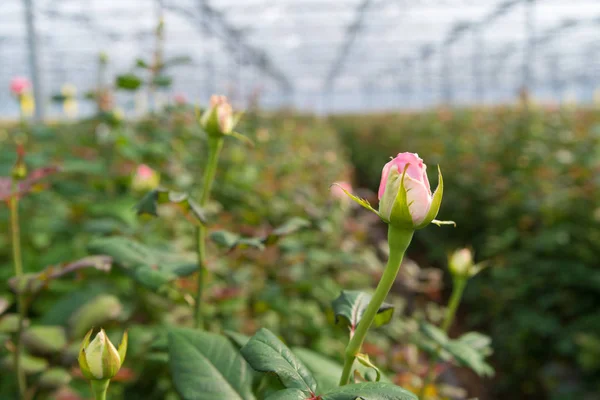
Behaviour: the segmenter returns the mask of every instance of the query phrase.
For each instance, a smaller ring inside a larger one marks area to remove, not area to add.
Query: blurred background
[[[491,351],[487,344],[478,349],[496,373],[480,373],[472,366],[441,359],[436,367],[440,377],[427,392],[428,399],[599,399],[600,391],[600,1],[583,0],[1,0],[0,5],[0,176],[9,178],[19,144],[24,147],[30,171],[51,166],[61,167],[21,201],[25,270],[32,273],[89,255],[111,254],[116,262],[110,274],[95,271],[50,284],[31,308],[31,326],[51,326],[62,332],[62,346],[39,347],[32,332],[30,376],[44,376],[51,368],[63,371],[62,380],[39,386],[39,398],[86,399],[86,385],[74,367],[73,352],[86,328],[77,322],[84,311],[99,310],[84,322],[131,331],[131,365],[115,385],[115,399],[175,399],[159,342],[162,324],[188,324],[191,318],[185,299],[141,278],[131,287],[107,241],[114,236],[130,238],[155,250],[189,254],[194,246],[190,227],[175,217],[147,222],[138,220],[131,209],[156,183],[195,193],[207,147],[195,121],[195,106],[205,107],[212,93],[227,94],[236,110],[246,111],[238,130],[256,142],[253,150],[233,141],[225,146],[212,208],[220,213],[215,227],[258,237],[296,217],[308,220],[310,229],[285,238],[273,248],[222,251],[217,237],[212,251],[224,260],[212,260],[205,318],[214,330],[230,329],[249,334],[266,325],[293,346],[305,346],[338,360],[346,340],[344,329],[333,327],[330,304],[342,288],[366,289],[374,286],[386,260],[383,225],[329,192],[331,182],[346,182],[374,205],[382,167],[397,152],[417,152],[429,166],[432,188],[437,182],[433,172],[439,163],[446,183],[440,218],[456,220],[457,228],[430,228],[417,232],[405,270],[391,300],[397,308],[395,321],[371,337],[368,350],[393,381],[418,393],[428,366],[427,338],[418,326],[424,321],[439,325],[451,286],[447,254],[466,246],[489,267],[470,281],[450,338],[475,330],[491,338]],[[15,312],[7,280],[12,274],[8,207],[1,207],[0,219],[0,343],[5,343],[12,328],[7,318]],[[194,293],[194,279],[169,275],[167,287]],[[0,369],[0,398],[14,387],[10,374]],[[3,346],[0,356],[8,356],[11,347]],[[157,260],[144,260],[148,269]]]

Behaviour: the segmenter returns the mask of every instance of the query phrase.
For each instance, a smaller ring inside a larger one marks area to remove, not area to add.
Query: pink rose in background
[[[341,182],[337,182],[331,186],[330,190],[333,197],[341,201],[345,201],[349,200],[349,197],[344,193],[344,189],[345,190],[350,193],[352,193],[353,189],[351,184],[347,182],[343,181]]]
[[[15,77],[11,80],[10,85],[10,91],[16,96],[20,96],[22,95],[30,89],[31,85],[28,79],[24,77]]]
[[[142,164],[137,167],[133,178],[132,185],[135,190],[149,190],[154,189],[158,186],[160,178],[157,172],[152,169],[152,168],[145,164]]]
[[[425,219],[431,207],[433,198],[426,172],[426,166],[421,158],[417,154],[405,152],[399,154],[384,166],[381,179],[378,195],[380,202],[379,210],[384,217],[389,220],[400,188],[400,178],[406,166],[408,165],[404,181],[408,206],[409,210],[414,226],[420,225]]]
[[[174,102],[178,105],[184,105],[187,103],[187,99],[185,95],[180,93],[174,96]]]

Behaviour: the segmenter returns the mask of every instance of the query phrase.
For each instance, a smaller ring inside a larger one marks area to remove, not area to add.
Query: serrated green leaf
[[[355,330],[371,300],[372,295],[368,293],[359,291],[348,291],[344,290],[332,303],[333,308],[336,319],[336,323],[340,321],[340,316],[344,319],[351,330]],[[384,302],[379,309],[374,321],[375,326],[380,326],[388,323],[392,318],[394,309],[392,305]]]
[[[473,348],[468,344],[457,340],[447,343],[443,348],[448,352],[449,352],[459,365],[469,368],[480,376],[494,376],[494,371],[492,367],[484,361],[485,356]]]
[[[23,341],[26,347],[33,353],[55,353],[60,351],[67,345],[67,339],[65,329],[60,326],[30,326],[23,334]]]
[[[347,385],[340,387],[320,396],[322,400],[401,400],[418,400],[417,396],[410,392],[400,387],[390,383],[374,382],[369,382],[367,383],[363,383]]]
[[[169,329],[169,355],[171,372],[176,389],[184,400],[212,400],[216,399],[247,400],[254,399],[251,389],[251,376],[249,367],[230,342],[224,336],[202,331],[180,328]]]
[[[447,344],[450,340],[445,332],[439,328],[429,323],[424,322],[420,324],[420,329],[426,337],[433,341],[437,344],[443,347]]]
[[[252,367],[256,371],[275,374],[286,388],[292,389],[296,389],[314,394],[316,392],[317,384],[313,376],[307,368],[291,351],[288,347],[271,332],[268,329],[262,328],[255,334],[241,350],[241,354]]]
[[[265,400],[305,400],[310,399],[315,397],[309,393],[295,388],[289,389],[290,388],[278,391],[268,396]]]
[[[116,237],[99,238],[94,240],[88,245],[88,249],[91,253],[108,255],[112,257],[114,263],[125,271],[130,277],[149,289],[156,290],[162,286],[180,277],[187,276],[197,271],[197,265],[195,261],[170,253],[153,249],[126,237]]]
[[[158,206],[164,204],[170,204],[175,206],[192,222],[196,224],[206,224],[206,217],[204,212],[200,206],[186,193],[170,191],[168,190],[159,188],[148,192],[137,204],[135,208],[138,215],[145,215],[158,216]]]

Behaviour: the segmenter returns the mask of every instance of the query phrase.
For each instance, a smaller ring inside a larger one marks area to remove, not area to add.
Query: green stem
[[[21,251],[19,213],[18,183],[13,178],[10,202],[10,214],[12,242],[13,258],[15,274],[18,282],[23,275],[23,268]],[[21,293],[17,292],[17,305],[19,317],[18,322],[18,327],[15,340],[14,369],[17,376],[17,381],[20,397],[24,398],[27,390],[25,373],[22,367],[21,360],[23,349],[22,336],[24,328],[24,323],[26,311],[26,305],[24,297]]]
[[[414,231],[410,230],[401,230],[390,225],[388,231],[389,257],[383,276],[382,276],[373,296],[358,325],[354,334],[350,340],[345,351],[345,358],[343,371],[339,385],[342,386],[348,384],[354,362],[362,346],[368,331],[371,326],[378,311],[391,289],[394,282],[399,271],[404,254],[411,241]]]
[[[204,280],[204,273],[206,266],[206,241],[207,233],[206,226],[199,224],[196,231],[197,247],[197,257],[198,267],[197,288],[195,308],[195,328],[201,328],[203,324],[201,307],[202,303]],[[223,138],[218,138],[214,139],[209,137],[209,150],[207,164],[204,172],[203,191],[200,200],[200,206],[205,207],[209,199],[218,164],[219,155],[223,145]]]
[[[107,392],[110,382],[109,378],[104,380],[92,380],[91,383],[92,392],[93,392],[95,400],[106,400],[107,396]]]
[[[452,292],[444,319],[442,323],[441,329],[447,334],[453,322],[467,282],[467,278],[456,278],[454,281]],[[434,381],[434,366],[438,359],[442,347],[438,345],[435,350],[433,357],[430,359],[425,378],[421,387],[419,395],[419,399],[423,399],[427,386]]]

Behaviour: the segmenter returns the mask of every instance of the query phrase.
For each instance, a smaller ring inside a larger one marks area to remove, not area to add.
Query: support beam
[[[342,71],[347,57],[357,37],[362,29],[366,12],[372,1],[373,0],[362,0],[357,7],[354,20],[347,28],[345,37],[341,46],[333,62],[325,79],[324,86],[327,90],[331,90],[335,84],[335,81]]]
[[[45,114],[45,99],[43,93],[42,83],[38,54],[37,38],[33,0],[24,0],[23,4],[25,11],[25,18],[27,34],[28,55],[28,59],[31,79],[33,87],[33,92],[35,103],[35,120],[39,122],[43,121]]]

